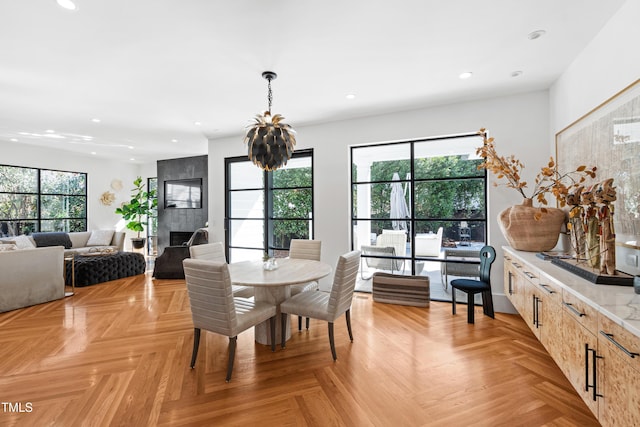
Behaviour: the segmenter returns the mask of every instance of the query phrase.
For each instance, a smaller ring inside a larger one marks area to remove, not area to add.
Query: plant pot
[[[144,248],[145,244],[146,238],[131,238],[132,248],[135,249],[140,249]]]
[[[565,221],[566,215],[563,210],[556,208],[547,208],[547,213],[542,213],[542,217],[536,221],[535,214],[540,212],[540,208],[534,208],[531,199],[524,199],[523,204],[512,206],[502,211],[498,216],[498,223],[503,234],[511,247],[517,250],[536,252],[547,251],[553,249],[557,243],[562,226]]]

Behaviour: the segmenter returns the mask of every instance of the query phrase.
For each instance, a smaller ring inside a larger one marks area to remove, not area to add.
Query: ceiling
[[[417,0],[327,0],[321,1],[281,0],[264,1],[174,0],[76,0],[76,11],[63,10],[54,0],[5,0],[0,3],[0,142],[8,147],[31,144],[138,163],[207,153],[207,140],[238,135],[238,141],[253,117],[267,108],[267,81],[260,76],[265,69],[279,74],[273,82],[273,112],[282,114],[293,127],[399,111],[548,88],[612,16],[625,0],[457,0],[453,1]],[[536,30],[546,30],[546,35],[531,41],[527,35]],[[464,70],[473,72],[472,77],[464,80],[458,77]],[[513,71],[523,72],[512,78]]]

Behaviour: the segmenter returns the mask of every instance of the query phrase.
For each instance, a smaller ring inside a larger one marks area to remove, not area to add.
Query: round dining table
[[[264,269],[262,261],[246,261],[228,264],[231,282],[235,285],[253,286],[255,291],[255,301],[267,301],[277,306],[277,319],[280,320],[280,303],[287,299],[291,296],[291,285],[302,284],[318,280],[328,275],[333,271],[331,265],[320,261],[288,258],[280,258],[276,259],[277,267],[272,270]],[[255,340],[261,344],[270,345],[270,323],[267,321],[255,326]],[[281,342],[281,324],[278,320],[276,328],[276,343]],[[291,332],[288,318],[286,332],[286,340],[290,338]]]

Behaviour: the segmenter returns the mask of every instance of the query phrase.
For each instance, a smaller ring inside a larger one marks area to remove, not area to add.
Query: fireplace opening
[[[180,231],[170,231],[169,234],[170,242],[170,246],[181,246],[186,244],[194,233],[194,231],[186,231],[188,232]]]

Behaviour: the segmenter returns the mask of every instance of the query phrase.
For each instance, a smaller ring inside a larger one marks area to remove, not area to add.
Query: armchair
[[[441,226],[436,233],[420,234],[416,234],[414,241],[415,247],[415,256],[432,257],[439,257],[441,248],[443,231]]]
[[[170,246],[166,247],[161,255],[155,259],[153,277],[159,279],[184,279],[183,259],[190,258],[190,246],[208,243],[208,230],[205,228],[200,228],[194,232],[189,241],[182,245],[176,246]]]

